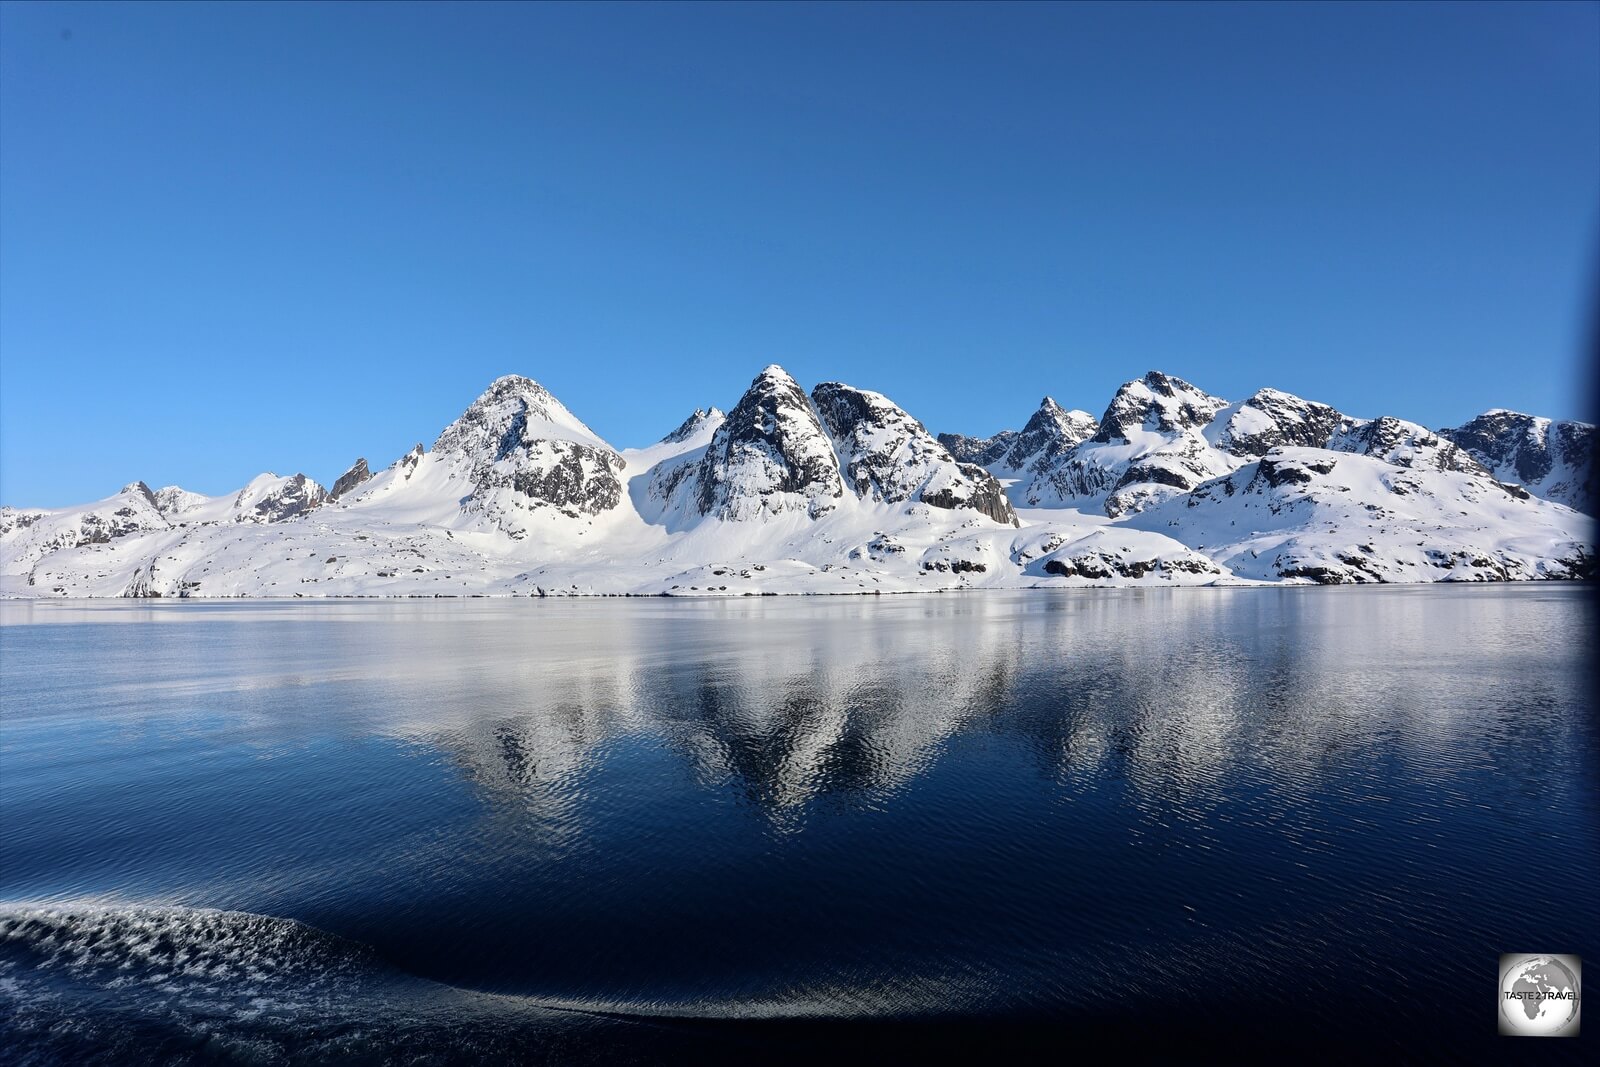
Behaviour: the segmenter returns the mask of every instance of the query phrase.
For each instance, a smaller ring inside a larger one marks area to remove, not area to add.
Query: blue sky
[[[101,497],[132,478],[222,493],[266,468],[330,481],[358,454],[380,467],[445,426],[497,374],[532,375],[619,448],[651,442],[699,405],[730,405],[763,364],[780,361],[805,384],[833,378],[886,392],[934,429],[986,433],[1023,422],[1043,394],[1098,413],[1119,382],[1158,367],[1232,399],[1269,383],[1362,415],[1392,414],[1447,426],[1492,406],[1579,417],[1579,352],[1600,227],[1600,6],[911,6],[11,5],[0,8],[0,501],[50,506]]]

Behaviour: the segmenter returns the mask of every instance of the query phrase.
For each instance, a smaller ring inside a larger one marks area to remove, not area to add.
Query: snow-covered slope
[[[4,548],[8,569],[31,563],[59,550],[107,543],[139,532],[170,529],[173,523],[162,512],[155,495],[143,482],[134,482],[124,487],[116,494],[93,504],[64,509],[32,509],[0,508],[0,543]],[[182,490],[162,490],[170,496]]]
[[[326,490],[305,475],[260,475],[239,491],[214,497],[136,482],[96,504],[56,509],[0,508],[0,591],[9,596],[252,596],[848,593],[1042,586],[1537,579],[1587,576],[1594,569],[1594,521],[1569,505],[1593,506],[1592,427],[1496,411],[1438,434],[1395,418],[1365,420],[1271,389],[1234,404],[1157,371],[1122,386],[1099,420],[1046,399],[1023,427],[982,441],[948,434],[938,439],[885,396],[836,382],[819,384],[810,394],[776,364],[763,370],[728,413],[702,408],[652,446],[618,452],[530,378],[501,377],[426,448],[420,444],[376,474],[360,459]]]
[[[1293,447],[1273,449],[1256,461],[1133,517],[1129,524],[1179,539],[1241,577],[1271,580],[1299,578],[1327,584],[1586,577],[1593,571],[1593,525],[1561,505],[1534,498],[1520,487],[1433,466],[1400,467],[1371,456]]]

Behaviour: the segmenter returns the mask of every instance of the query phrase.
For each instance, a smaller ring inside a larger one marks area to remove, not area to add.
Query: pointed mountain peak
[[[487,453],[503,454],[507,450],[534,440],[561,440],[611,450],[609,446],[536,381],[520,375],[505,375],[495,380],[434,442],[432,451],[468,454],[480,458]]]
[[[1051,428],[1065,428],[1075,420],[1074,416],[1088,417],[1092,422],[1092,417],[1082,412],[1069,412],[1050,396],[1045,396],[1037,409],[1022,429],[1024,434],[1045,431]]]
[[[496,395],[502,395],[512,392],[528,392],[540,394],[547,396],[551,395],[540,383],[526,376],[514,374],[506,374],[498,377],[493,381],[485,392],[484,397]]]
[[[330,500],[337,500],[346,494],[352,491],[371,478],[371,474],[366,458],[362,457],[357,459],[353,465],[335,481],[328,495]]]
[[[708,429],[713,429],[725,420],[725,414],[713,405],[707,409],[697,409],[675,429],[664,437],[659,443],[677,443],[685,441]]]
[[[698,469],[697,510],[724,519],[748,519],[767,512],[803,510],[813,518],[833,509],[844,492],[836,454],[805,393],[787,372],[774,363],[762,370],[717,430]]]
[[[1020,432],[1015,435],[1003,454],[1003,462],[1007,467],[1019,470],[1039,458],[1057,455],[1075,446],[1095,433],[1099,423],[1089,413],[1078,410],[1066,410],[1050,396],[1046,396]]]
[[[768,391],[784,389],[791,389],[804,394],[796,379],[777,363],[772,363],[763,368],[753,380],[747,390],[746,394],[757,391]]]
[[[1342,414],[1328,405],[1305,400],[1293,394],[1270,388],[1261,388],[1242,403],[1219,412],[1216,422],[1204,431],[1208,440],[1223,451],[1243,457],[1258,457],[1277,447],[1324,447],[1343,419]]]
[[[119,495],[130,494],[143,498],[152,506],[157,506],[157,501],[151,489],[141,480],[137,480],[126,485],[119,491]]]
[[[1149,370],[1139,381],[1152,390],[1162,395],[1173,396],[1181,392],[1199,393],[1198,389],[1183,379],[1165,373],[1158,370]]]
[[[1128,434],[1139,430],[1167,434],[1202,428],[1221,410],[1228,406],[1227,401],[1206,393],[1180,378],[1153,369],[1139,379],[1123,383],[1102,416],[1094,441],[1102,443],[1128,439]]]

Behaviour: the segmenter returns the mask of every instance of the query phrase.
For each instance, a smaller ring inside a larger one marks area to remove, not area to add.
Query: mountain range
[[[136,481],[95,504],[55,509],[0,507],[0,595],[11,597],[455,596],[466,595],[727,595],[890,592],[985,587],[1474,581],[1589,578],[1594,574],[1595,427],[1494,409],[1458,427],[1434,430],[1390,416],[1365,420],[1272,388],[1232,402],[1155,370],[1120,387],[1099,416],[1045,399],[1020,428],[985,438],[931,432],[885,395],[830,381],[806,391],[778,365],[763,369],[729,411],[698,409],[652,447],[618,450],[598,436],[535,380],[502,376],[438,436],[375,472],[360,458],[326,488],[305,475],[262,474],[237,492],[215,497]]]

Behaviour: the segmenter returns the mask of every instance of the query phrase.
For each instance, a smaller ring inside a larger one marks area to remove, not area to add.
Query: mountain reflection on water
[[[308,1022],[301,956],[283,964],[283,1019],[257,1018],[240,1042],[310,1058],[350,1054],[350,1046],[294,1043],[379,1025],[441,1055],[469,1047],[433,1017],[470,1018],[484,1055],[541,1049],[556,1059],[650,1051],[637,1020],[959,1020],[1056,1024],[1372,1034],[1372,1006],[1424,960],[1429,994],[1384,1041],[1451,1041],[1488,1018],[1487,984],[1499,951],[1578,951],[1596,929],[1596,756],[1581,673],[1593,639],[1575,587],[1490,588],[1226,589],[799,599],[3,605],[5,727],[0,755],[0,938],[20,1048],[105,1009],[98,975],[42,946],[119,943],[110,931],[191,929],[230,961],[259,940],[298,945],[309,935],[227,916],[245,912],[326,932],[314,962],[364,977]],[[196,1026],[194,994],[117,1001],[140,1025],[181,1044]],[[1532,870],[1558,870],[1573,893],[1566,909],[1512,908]],[[549,1010],[624,1021],[574,1035]]]

